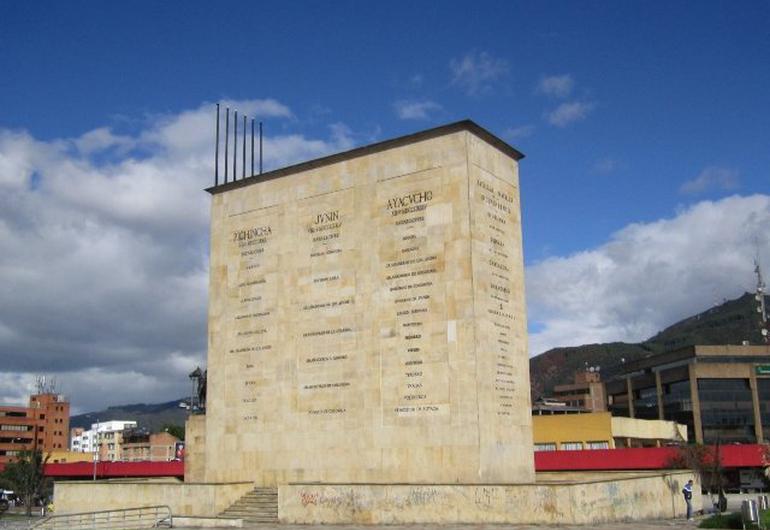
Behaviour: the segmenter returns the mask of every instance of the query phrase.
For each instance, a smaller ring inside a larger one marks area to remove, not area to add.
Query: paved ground
[[[682,519],[651,521],[641,521],[584,526],[578,525],[556,526],[486,524],[472,525],[395,525],[391,526],[379,525],[375,526],[357,525],[284,525],[263,524],[243,527],[252,530],[420,530],[424,529],[431,530],[654,530],[674,528],[691,529],[697,527],[700,518],[695,521],[686,521]],[[30,519],[15,514],[10,516],[0,516],[0,530],[26,530],[30,523],[37,521],[38,517]],[[729,494],[728,499],[728,511],[739,511],[742,499],[756,499],[757,494]],[[708,510],[711,500],[705,495],[703,501],[703,508]],[[174,527],[178,530],[194,530],[186,527]]]
[[[361,525],[290,525],[262,524],[242,527],[246,529],[255,530],[421,530],[425,529],[430,530],[638,530],[653,530],[673,528],[691,529],[697,527],[698,520],[694,521],[680,520],[641,521],[584,526],[578,525],[557,526],[525,525],[484,524],[472,525],[468,524],[448,525],[379,525],[375,526]],[[33,524],[39,520],[39,515],[29,518],[16,514],[0,516],[0,530],[26,530]],[[184,527],[174,526],[178,530],[200,530]]]
[[[314,525],[310,526],[298,525],[273,525],[263,524],[245,527],[252,530],[420,530],[424,529],[433,530],[561,530],[654,530],[674,528],[692,529],[697,527],[697,521],[691,522],[680,520],[666,520],[664,521],[653,521],[618,523],[602,525],[580,526],[552,526],[530,525],[506,525],[490,524],[468,525],[406,525],[388,526],[380,525],[376,526],[354,525]],[[189,530],[180,527],[176,530]]]
[[[443,530],[579,530],[654,530],[674,528],[680,528],[687,529],[696,528],[698,521],[690,522],[682,520],[665,520],[661,521],[645,521],[586,526],[545,526],[523,525],[407,525],[390,526],[336,525],[281,525],[263,524],[244,527],[253,530],[420,530],[424,529]],[[26,530],[31,522],[35,522],[35,517],[30,522],[25,518],[0,518],[0,530]],[[173,527],[178,530],[201,530],[199,529],[187,529],[183,527]]]

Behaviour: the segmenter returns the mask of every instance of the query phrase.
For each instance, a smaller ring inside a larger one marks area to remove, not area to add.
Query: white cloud
[[[450,61],[450,69],[452,73],[451,83],[459,87],[469,95],[477,95],[490,91],[492,83],[508,72],[509,67],[507,61],[493,57],[486,52],[471,51],[467,53],[460,59],[455,58]]]
[[[606,175],[610,174],[614,172],[620,167],[620,163],[615,159],[611,157],[605,157],[597,160],[591,167],[591,171],[596,174],[602,175]]]
[[[573,123],[584,119],[593,108],[593,103],[575,101],[573,102],[567,102],[560,104],[557,108],[546,114],[546,120],[552,125],[558,127],[565,127]]]
[[[418,88],[422,86],[424,82],[424,78],[423,74],[419,73],[417,73],[410,77],[408,81],[409,85],[414,88]]]
[[[104,126],[74,138],[41,142],[25,132],[0,129],[0,298],[0,399],[25,400],[29,379],[38,374],[57,375],[63,391],[71,395],[77,408],[87,410],[127,401],[158,401],[180,397],[188,391],[187,373],[193,365],[205,363],[208,268],[209,196],[202,190],[213,183],[213,105],[209,104],[177,114],[151,117],[142,132],[123,136]],[[353,135],[343,123],[330,124],[328,139],[312,139],[300,134],[268,135],[265,140],[265,167],[270,169],[352,147]],[[227,101],[231,107],[258,117],[293,120],[289,108],[274,100]],[[104,383],[111,392],[99,392],[95,385]]]
[[[87,155],[97,152],[113,148],[117,148],[124,152],[135,145],[133,139],[127,136],[114,135],[112,131],[107,127],[103,127],[88,132],[77,139],[73,142],[80,153]]]
[[[343,123],[338,122],[330,125],[329,126],[331,137],[334,143],[340,151],[351,149],[355,144],[354,135],[351,129]]]
[[[535,127],[531,125],[522,125],[524,126],[515,127],[506,129],[503,133],[503,137],[509,141],[516,141],[521,139],[526,138],[532,135],[535,129]]]
[[[536,332],[530,335],[530,353],[535,355],[554,347],[613,341],[639,341],[648,338],[672,323],[710,307],[716,294],[720,299],[736,297],[753,288],[753,262],[757,238],[764,238],[759,247],[767,249],[770,244],[770,195],[756,195],[747,197],[735,196],[714,202],[700,202],[672,218],[644,224],[632,224],[614,234],[610,241],[600,247],[565,257],[554,257],[529,266],[526,272],[529,319]]]
[[[429,100],[419,101],[401,100],[395,102],[393,105],[395,111],[398,117],[403,120],[421,120],[429,118],[430,113],[441,110],[443,108],[439,104]]]
[[[680,192],[686,194],[696,194],[708,191],[713,189],[720,190],[731,190],[736,189],[739,185],[739,173],[736,169],[709,166],[703,169],[695,178],[684,183],[680,188]]]
[[[567,74],[562,75],[548,76],[542,78],[538,85],[537,90],[538,92],[552,97],[563,98],[570,95],[574,86],[574,81],[571,75]]]

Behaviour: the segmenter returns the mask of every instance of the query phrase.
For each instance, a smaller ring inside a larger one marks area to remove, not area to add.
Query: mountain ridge
[[[139,403],[111,406],[103,410],[71,416],[70,421],[70,428],[79,428],[90,429],[92,424],[98,422],[104,422],[113,420],[136,421],[139,428],[146,429],[152,432],[158,432],[165,424],[184,425],[189,412],[184,408],[179,407],[180,402],[187,402],[190,398],[181,398],[176,400],[152,404]]]
[[[653,355],[694,345],[741,344],[746,340],[751,344],[762,344],[755,294],[748,292],[739,297],[678,321],[646,340],[639,343],[616,342],[553,348],[530,359],[531,398],[551,395],[554,386],[573,382],[574,374],[588,366],[597,366],[601,368],[602,379],[606,381],[622,371],[624,362],[630,362]]]

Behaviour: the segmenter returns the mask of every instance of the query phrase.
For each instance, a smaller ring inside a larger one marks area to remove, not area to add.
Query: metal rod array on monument
[[[245,179],[246,175],[246,132],[247,118],[244,113],[243,120],[243,135],[242,158],[242,178]]]
[[[259,125],[259,174],[262,175],[263,163],[263,124],[260,120]]]
[[[251,124],[251,170],[250,175],[254,177],[254,137],[255,125],[255,121],[252,117]]]
[[[225,169],[224,178],[225,185],[228,181],[228,158],[229,136],[229,107],[227,107],[226,110],[225,138],[224,166]]]
[[[237,153],[238,133],[238,129],[237,125],[238,121],[238,114],[237,110],[234,110],[234,132],[233,161],[233,181],[237,181]]]
[[[217,186],[219,177],[219,147],[220,125],[220,106],[217,102],[216,107],[216,123],[215,146],[215,180],[214,185]]]

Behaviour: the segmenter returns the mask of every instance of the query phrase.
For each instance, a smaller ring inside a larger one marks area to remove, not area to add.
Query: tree
[[[12,490],[22,498],[26,508],[26,514],[30,516],[35,500],[39,498],[43,498],[50,487],[50,480],[44,474],[44,467],[48,459],[47,454],[44,458],[42,451],[23,451],[16,462],[8,463],[0,476],[0,486]]]
[[[177,438],[181,441],[185,441],[185,427],[174,424],[164,424],[161,430],[169,433]]]
[[[721,445],[719,439],[714,446],[707,446],[700,444],[682,445],[668,463],[668,467],[690,469],[699,475],[701,479],[702,488],[708,492],[712,499],[712,504],[722,512],[726,510],[727,501],[724,490],[723,473],[721,454]],[[714,498],[715,494],[717,498],[715,502]]]

